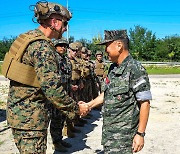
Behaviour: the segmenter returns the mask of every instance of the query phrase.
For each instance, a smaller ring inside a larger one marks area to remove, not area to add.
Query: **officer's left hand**
[[[133,152],[139,152],[144,146],[144,137],[142,137],[136,134],[133,140],[133,145],[132,146]]]

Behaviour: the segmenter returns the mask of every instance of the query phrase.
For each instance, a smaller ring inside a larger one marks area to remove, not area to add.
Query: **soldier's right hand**
[[[81,117],[86,116],[90,111],[91,110],[88,104],[82,101],[80,101],[78,102],[79,108],[79,113]]]

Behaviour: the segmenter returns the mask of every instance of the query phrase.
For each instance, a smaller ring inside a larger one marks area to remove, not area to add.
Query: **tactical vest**
[[[81,61],[82,65],[81,77],[85,78],[86,77],[90,75],[90,65],[87,61],[83,60]]]
[[[26,34],[21,34],[13,43],[10,48],[9,52],[6,53],[3,63],[2,68],[2,74],[7,78],[23,84],[35,87],[40,87],[40,85],[38,81],[34,67],[27,65],[22,63],[22,58],[28,45],[33,42],[37,40],[46,40],[50,43],[50,39],[42,35],[36,35],[30,34],[24,33]]]
[[[59,61],[59,68],[58,66],[59,73],[61,77],[61,80],[63,88],[69,93],[70,93],[71,87],[70,88],[71,83],[72,73],[72,65],[69,59],[69,58],[64,55],[60,55],[58,52],[57,54]]]
[[[81,72],[79,67],[79,69],[76,68],[77,62],[77,61],[73,59],[74,60],[70,60],[72,64],[72,80],[79,80],[81,76]]]
[[[95,61],[95,69],[94,70],[96,75],[99,76],[103,76],[104,74],[104,67],[105,69],[104,63],[100,63],[97,61]]]

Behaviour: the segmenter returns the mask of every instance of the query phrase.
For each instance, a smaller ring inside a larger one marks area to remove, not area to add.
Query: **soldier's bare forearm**
[[[90,107],[91,109],[101,104],[103,104],[104,100],[104,92],[102,93],[97,97],[91,101],[87,103]]]
[[[138,131],[141,132],[145,132],[146,127],[148,120],[150,108],[150,102],[148,101],[143,101],[145,102],[140,102],[141,105],[140,110],[140,115],[139,124]]]

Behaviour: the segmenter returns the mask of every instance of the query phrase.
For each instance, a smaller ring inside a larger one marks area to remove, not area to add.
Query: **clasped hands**
[[[78,102],[79,108],[79,113],[80,117],[83,117],[87,115],[91,110],[90,106],[88,105],[89,104],[82,101],[80,101]]]

